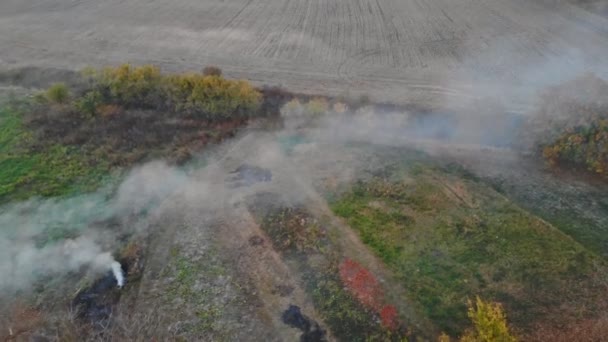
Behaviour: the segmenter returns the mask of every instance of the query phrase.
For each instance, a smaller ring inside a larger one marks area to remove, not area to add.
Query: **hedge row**
[[[263,95],[245,80],[227,80],[221,76],[221,72],[191,73],[183,74],[163,75],[159,67],[151,65],[135,67],[127,64],[116,67],[110,67],[99,70],[88,68],[82,71],[86,86],[74,100],[75,107],[81,112],[90,115],[99,114],[99,108],[109,105],[115,105],[130,109],[151,109],[169,112],[211,120],[260,115],[259,110]],[[66,103],[67,91],[65,85],[58,84],[51,87],[47,93],[47,98],[53,102],[60,103]]]

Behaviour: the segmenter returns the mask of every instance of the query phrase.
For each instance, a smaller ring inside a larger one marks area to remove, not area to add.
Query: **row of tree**
[[[73,99],[69,89],[63,84],[53,85],[47,92],[46,99],[61,104],[73,103],[77,110],[87,115],[97,115],[110,105],[130,109],[151,109],[210,120],[217,120],[258,115],[263,95],[248,82],[241,80],[230,80],[223,78],[218,68],[205,68],[204,73],[193,73],[166,75],[162,74],[160,68],[152,65],[136,66],[125,64],[117,67],[110,67],[99,70],[90,68],[81,71],[84,78],[82,89],[77,90]]]

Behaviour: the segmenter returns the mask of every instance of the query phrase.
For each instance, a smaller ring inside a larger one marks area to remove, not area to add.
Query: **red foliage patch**
[[[351,259],[347,258],[341,264],[339,268],[339,274],[342,281],[348,289],[360,303],[380,314],[381,319],[384,326],[392,330],[398,329],[398,314],[396,308],[391,305],[383,305],[384,299],[384,295],[381,287],[379,283],[372,273],[356,262]]]
[[[370,272],[358,263],[353,260],[346,258],[340,266],[340,276],[342,281],[355,297],[364,305],[372,309],[376,310],[380,309],[383,298],[383,294],[378,282]]]
[[[385,305],[380,312],[381,322],[382,320],[382,325],[391,330],[395,330],[397,328],[398,324],[398,315],[397,311],[395,307],[391,305]]]

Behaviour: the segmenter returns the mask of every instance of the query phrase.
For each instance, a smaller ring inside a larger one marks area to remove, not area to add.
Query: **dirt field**
[[[553,78],[588,69],[597,69],[608,47],[608,20],[581,8],[566,4],[555,5],[552,1],[500,0],[441,0],[331,1],[271,0],[265,1],[125,0],[3,0],[0,4],[0,67],[8,68],[28,65],[69,68],[130,62],[159,64],[169,71],[199,69],[208,64],[219,65],[231,77],[247,78],[261,84],[281,85],[295,92],[358,96],[365,93],[377,101],[404,102],[456,102],[451,99],[466,99],[482,90],[504,94],[502,85],[533,87],[547,82],[546,78]]]

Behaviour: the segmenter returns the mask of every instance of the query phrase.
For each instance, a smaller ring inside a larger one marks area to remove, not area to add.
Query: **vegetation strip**
[[[601,272],[606,272],[606,265],[593,254],[557,230],[523,211],[482,184],[473,180],[465,181],[446,171],[431,167],[423,169],[417,167],[401,180],[376,179],[360,184],[332,204],[332,209],[358,231],[362,239],[394,272],[414,298],[418,300],[428,316],[443,330],[454,337],[460,334],[467,325],[467,300],[479,295],[484,298],[503,303],[514,325],[523,332],[530,332],[536,324],[554,326],[567,321],[574,321],[581,314],[591,317],[599,315],[607,303],[601,295]],[[564,303],[570,303],[571,307],[564,309]]]

